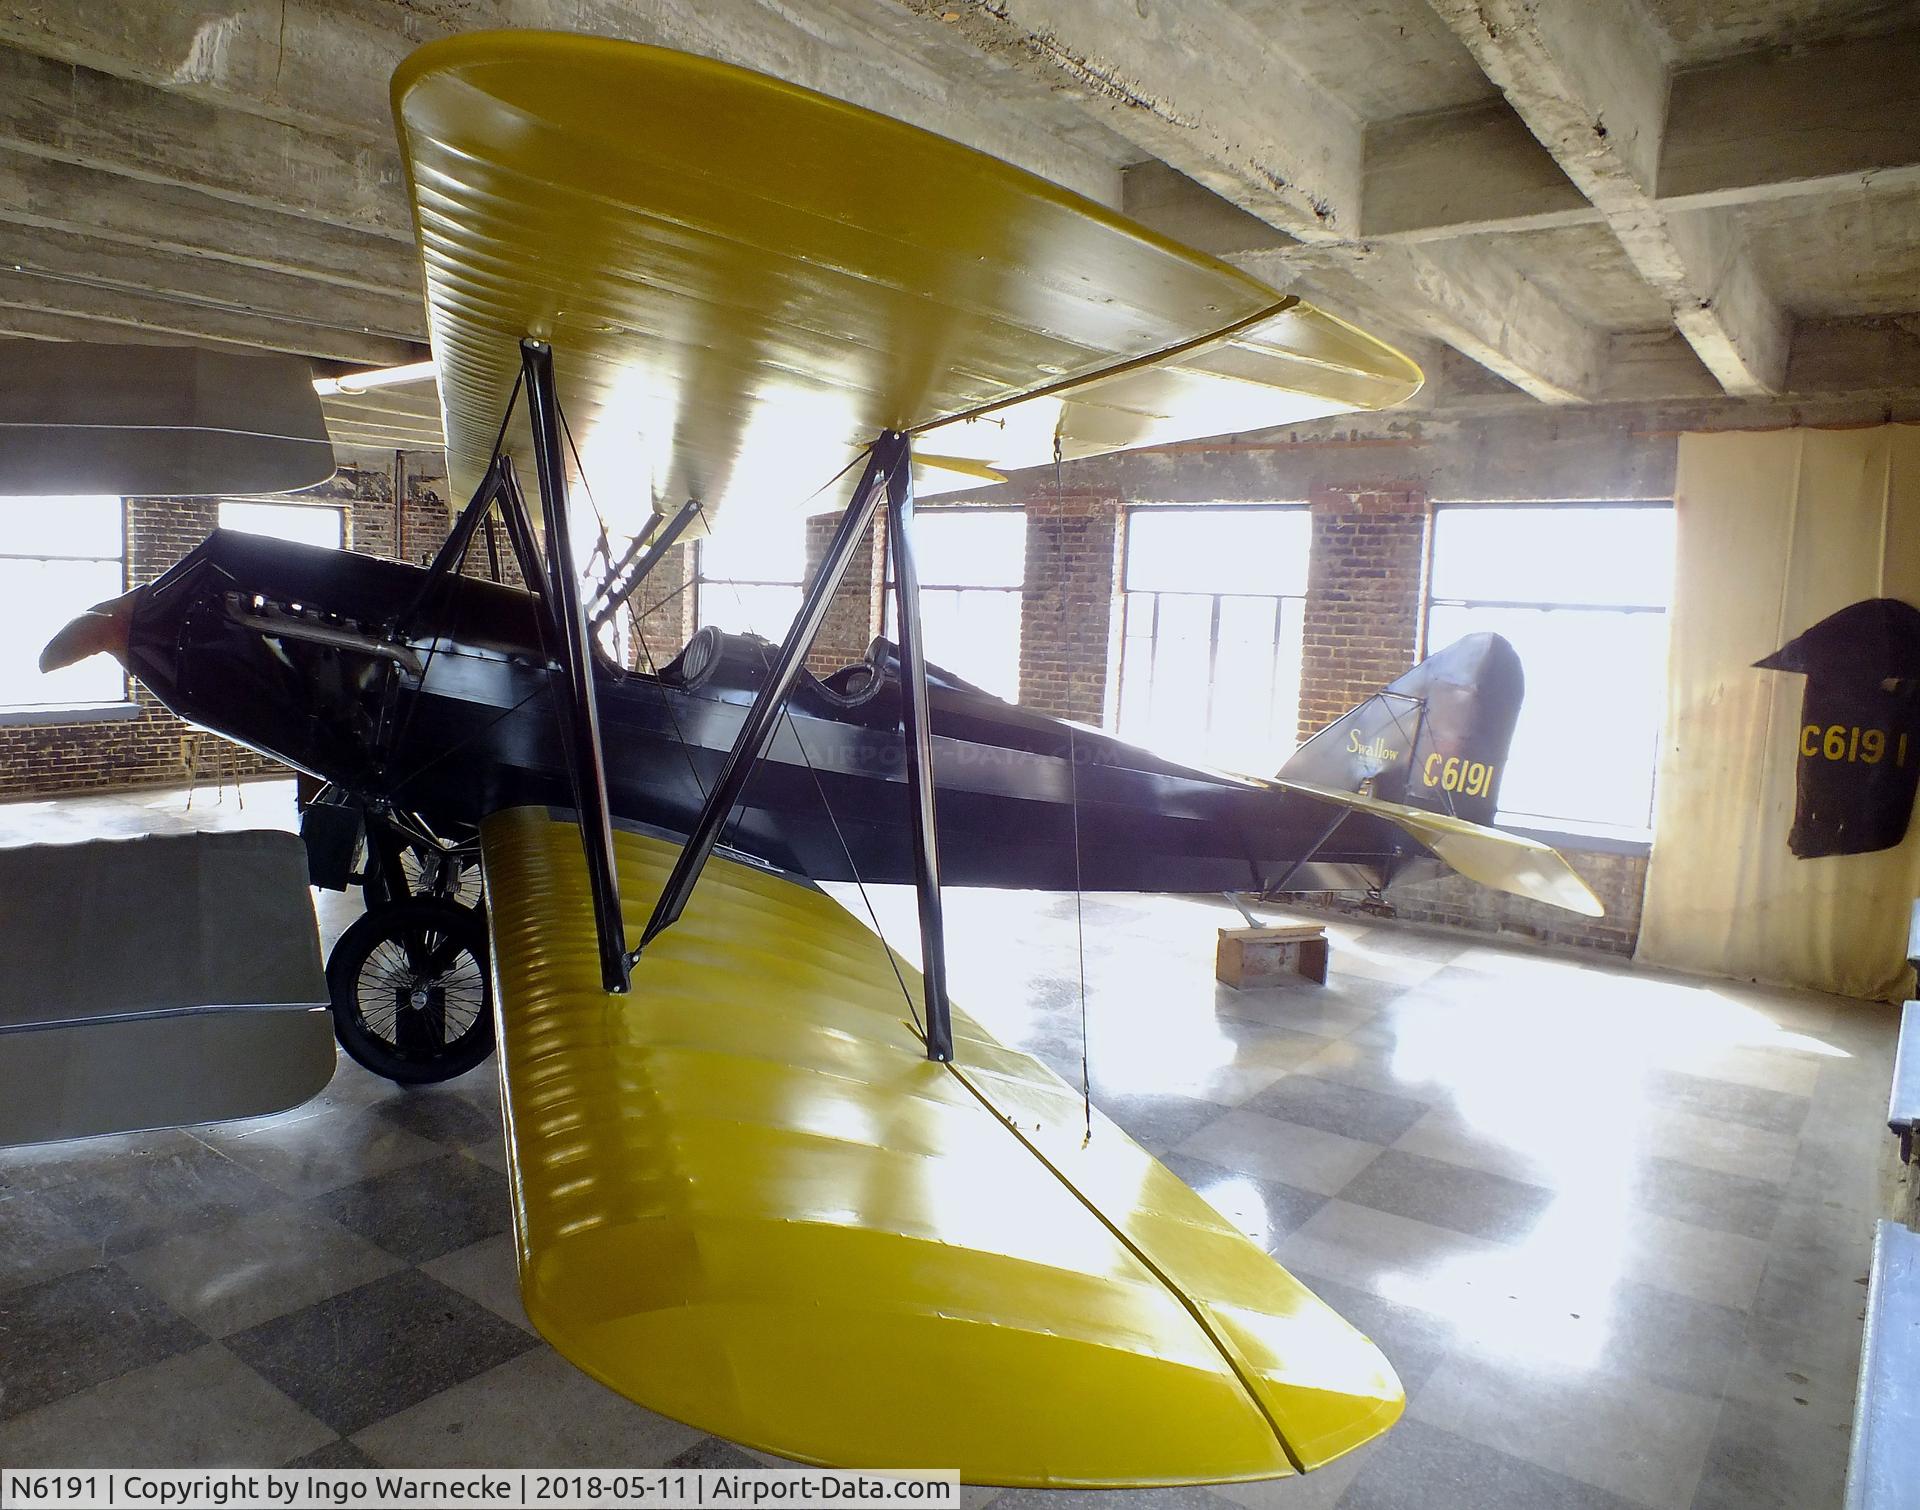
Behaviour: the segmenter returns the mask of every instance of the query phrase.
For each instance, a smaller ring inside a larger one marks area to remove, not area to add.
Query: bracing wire
[[[822,807],[851,874],[872,927],[898,986],[916,1031],[925,1039],[927,1030],[900,967],[896,953],[888,942],[874,905],[816,767],[812,761],[789,703],[782,710],[782,715],[806,766]],[[838,482],[870,453],[869,447],[818,488],[806,501],[810,502]],[[763,641],[760,650],[764,670],[771,675],[772,667]],[[738,606],[744,610],[745,604],[737,583],[729,583]],[[707,524],[704,506],[699,506],[703,525]]]
[[[420,706],[440,643],[440,636],[436,635],[428,647],[420,672],[420,693],[410,705],[406,716],[389,748],[396,749],[405,744]],[[524,382],[524,370],[515,378],[487,465],[489,474],[501,455],[509,425]],[[459,559],[452,563],[447,573],[443,591],[447,604],[452,602],[453,579],[461,574],[472,545],[472,536],[470,532]],[[405,501],[396,495],[394,502],[397,519]],[[486,506],[489,515],[496,505],[491,499]]]
[[[781,713],[798,748],[865,908],[916,1029],[924,1038],[926,1030],[893,950],[888,943],[873,903],[819,775],[788,704]],[[607,526],[588,480],[563,410],[559,412],[560,424],[582,485],[594,513],[603,543],[608,537]],[[706,793],[693,762],[691,750],[668,698],[665,705],[692,775],[704,798]],[[865,459],[870,448],[853,457],[839,472],[815,489],[805,502],[809,502],[836,484]],[[635,615],[634,628],[643,654],[653,660]],[[703,527],[710,532],[711,525],[702,502],[694,500]],[[730,584],[738,607],[745,607],[737,584]],[[771,671],[764,644],[760,651],[765,669]],[[689,584],[683,584],[666,602],[685,592]]]
[[[556,403],[556,412],[562,432],[598,527],[600,544],[611,571],[612,561],[607,524],[588,479],[563,408]],[[667,714],[695,787],[704,803],[707,791],[667,689],[663,684],[660,688],[663,707]],[[629,597],[630,623],[642,653],[657,672],[658,666],[647,643],[637,614]],[[665,601],[670,602],[686,590],[685,584]]]

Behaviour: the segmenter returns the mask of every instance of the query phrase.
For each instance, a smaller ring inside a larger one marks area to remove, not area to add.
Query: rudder
[[[1524,689],[1521,663],[1511,644],[1497,633],[1471,633],[1434,654],[1303,743],[1277,773],[1279,778],[1373,796],[1403,805],[1451,815],[1478,824],[1491,824]]]

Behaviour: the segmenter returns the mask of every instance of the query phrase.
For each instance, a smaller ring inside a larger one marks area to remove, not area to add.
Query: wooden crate
[[[1326,981],[1329,965],[1329,945],[1323,924],[1298,922],[1251,927],[1219,929],[1216,959],[1216,979],[1236,989],[1261,986],[1285,975],[1298,975],[1322,984]]]

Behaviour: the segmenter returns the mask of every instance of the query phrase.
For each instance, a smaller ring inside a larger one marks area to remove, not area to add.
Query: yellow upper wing
[[[1080,1097],[1032,1057],[1006,1049],[956,1010],[956,1063],[929,1063],[883,944],[820,891],[716,856],[679,924],[648,947],[626,997],[603,992],[579,832],[572,820],[525,807],[492,815],[483,830],[522,1295],[535,1326],[568,1358],[615,1389],[674,1418],[787,1457],[844,1466],[953,1465],[975,1483],[1119,1485],[1261,1478],[1319,1466],[1387,1429],[1403,1408],[1399,1381],[1376,1349],[1104,1117],[1084,1141]],[[676,844],[621,831],[615,845],[631,937],[672,865]],[[919,974],[898,967],[917,1000]]]
[[[673,51],[591,37],[516,31],[466,34],[421,47],[395,73],[393,102],[421,250],[453,484],[470,488],[487,462],[518,371],[518,341],[528,334],[554,343],[559,391],[605,504],[617,492],[628,523],[644,507],[698,497],[710,507],[789,505],[826,480],[883,427],[928,432],[926,449],[996,468],[1050,460],[1056,434],[1068,457],[1393,403],[1418,388],[1420,371],[1398,353],[1217,260],[1185,249],[1047,181],[925,131],[751,71]]]

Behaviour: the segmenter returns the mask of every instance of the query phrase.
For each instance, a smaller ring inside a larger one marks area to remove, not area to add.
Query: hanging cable
[[[1074,719],[1066,719],[1068,734],[1069,779],[1074,871],[1076,937],[1081,1037],[1081,1083],[1084,1122],[1083,1147],[1090,1143],[1092,1133],[1088,1001],[1085,955],[1081,845],[1077,782],[1077,750]],[[1062,491],[1062,442],[1056,433],[1053,449],[1056,496]],[[1063,608],[1071,604],[1071,594],[1064,580],[1061,589]],[[1080,648],[1077,624],[1069,642],[1076,651]]]

